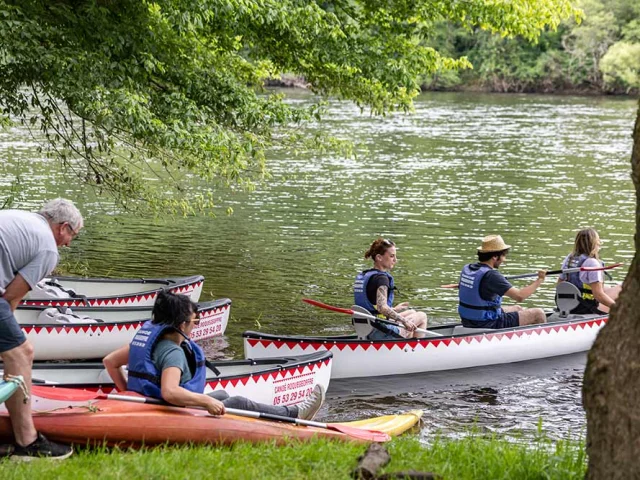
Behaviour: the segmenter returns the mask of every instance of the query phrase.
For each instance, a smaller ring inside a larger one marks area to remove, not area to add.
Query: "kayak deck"
[[[423,410],[412,410],[402,414],[394,414],[347,422],[341,422],[340,425],[378,431],[385,433],[392,437],[400,435],[415,426],[420,420],[423,414]]]

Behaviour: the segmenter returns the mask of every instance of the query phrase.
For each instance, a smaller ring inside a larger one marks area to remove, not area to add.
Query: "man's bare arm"
[[[12,311],[15,311],[17,307],[26,294],[31,290],[29,285],[20,274],[16,274],[15,278],[7,285],[3,298],[8,301],[11,307]]]

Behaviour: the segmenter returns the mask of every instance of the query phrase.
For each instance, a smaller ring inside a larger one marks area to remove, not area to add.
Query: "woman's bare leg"
[[[426,313],[413,310],[406,310],[400,313],[400,315],[407,320],[412,322],[417,328],[422,329],[427,329],[427,317]],[[417,332],[409,332],[401,327],[400,333],[403,337],[408,338],[421,338],[425,335]]]

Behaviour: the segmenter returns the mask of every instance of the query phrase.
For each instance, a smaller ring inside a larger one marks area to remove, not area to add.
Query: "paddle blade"
[[[333,306],[314,300],[306,298],[303,298],[302,301],[317,307],[333,311],[350,315],[353,315],[353,310],[341,308]]]
[[[337,431],[346,435],[363,440],[374,442],[385,442],[390,440],[392,438],[387,434],[382,432],[371,430],[362,429],[341,424],[327,423],[327,429]]]

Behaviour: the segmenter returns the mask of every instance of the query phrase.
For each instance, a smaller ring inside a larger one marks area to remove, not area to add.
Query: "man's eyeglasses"
[[[74,238],[78,236],[79,232],[74,230],[69,223],[65,223],[65,224],[72,236],[72,238]]]

